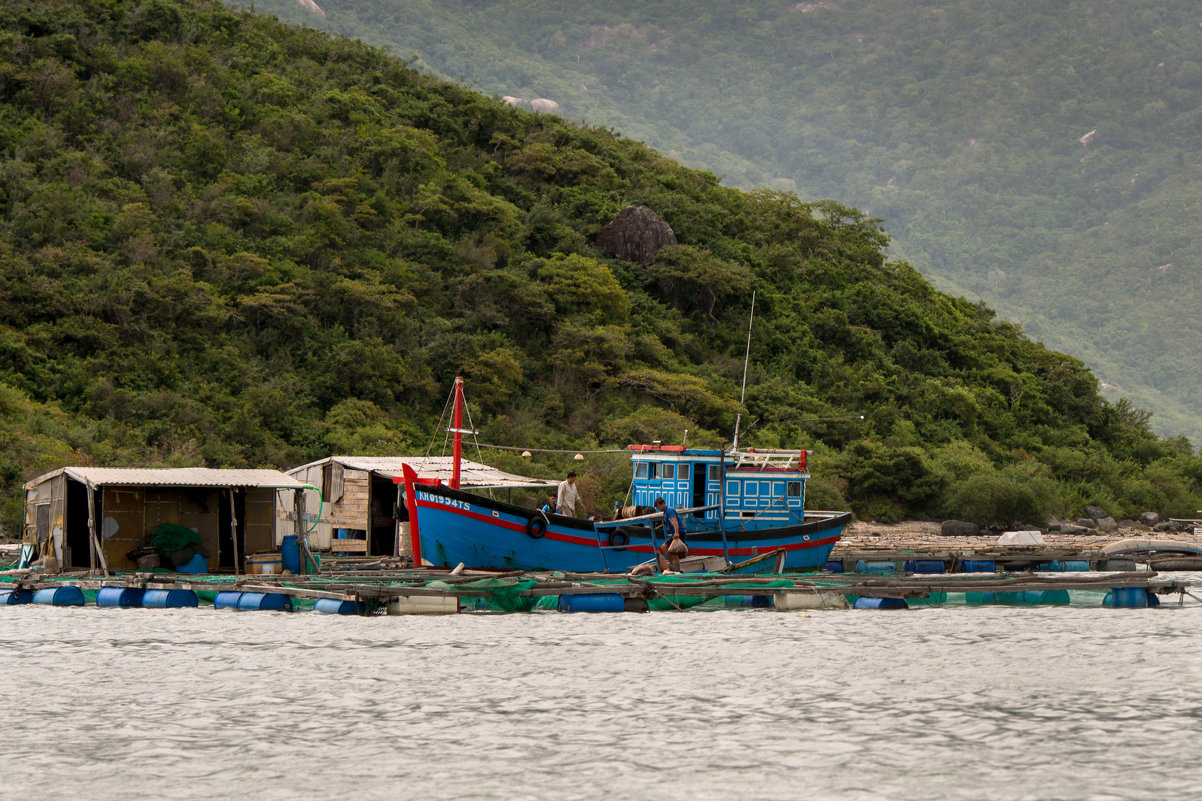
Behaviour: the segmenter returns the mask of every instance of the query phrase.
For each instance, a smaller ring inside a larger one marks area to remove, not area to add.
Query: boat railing
[[[799,467],[801,450],[757,450],[755,451],[736,451],[727,455],[733,460],[733,469],[760,468],[787,469]]]
[[[597,520],[593,522],[597,528],[608,528],[654,521],[662,518],[663,513],[657,511],[646,514],[613,520]],[[676,509],[681,516],[715,510],[720,508],[716,505]]]

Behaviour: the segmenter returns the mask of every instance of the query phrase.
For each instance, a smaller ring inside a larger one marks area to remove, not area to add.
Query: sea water
[[[893,612],[733,610],[629,614],[530,614],[368,618],[205,609],[163,610],[17,606],[0,608],[0,699],[3,705],[0,793],[2,799],[598,799],[1197,799],[1202,791],[1202,606],[1187,598],[1187,606],[1154,609],[950,607]]]

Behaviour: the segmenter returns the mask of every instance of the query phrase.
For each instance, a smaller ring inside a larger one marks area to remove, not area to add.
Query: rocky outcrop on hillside
[[[616,217],[600,231],[596,244],[610,256],[646,266],[652,264],[659,249],[665,246],[678,244],[672,228],[647,206],[628,206],[620,211]]]

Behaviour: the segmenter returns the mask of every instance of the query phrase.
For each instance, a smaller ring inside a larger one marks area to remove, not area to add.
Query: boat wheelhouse
[[[805,450],[755,450],[728,452],[716,449],[693,449],[656,443],[650,445],[631,445],[633,472],[631,499],[633,505],[650,507],[658,496],[679,509],[689,509],[694,517],[715,526],[719,521],[750,530],[803,523],[805,517],[804,504],[808,454]]]

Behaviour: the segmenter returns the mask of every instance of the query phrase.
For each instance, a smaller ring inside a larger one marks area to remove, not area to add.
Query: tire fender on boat
[[[536,515],[529,519],[526,526],[526,532],[532,539],[540,539],[546,534],[547,528],[547,521],[544,515]]]
[[[608,546],[617,547],[628,545],[630,539],[628,533],[621,528],[615,528],[609,535],[607,540]]]

